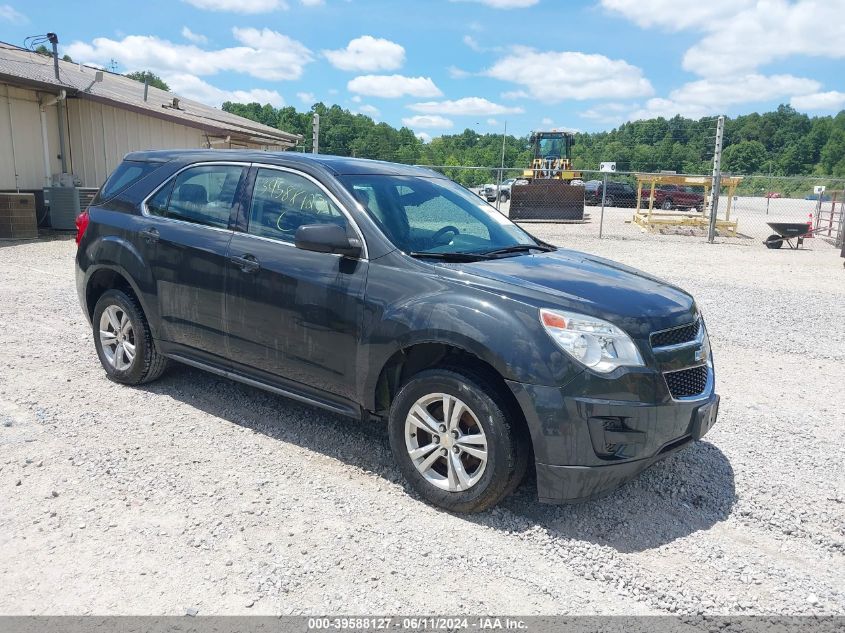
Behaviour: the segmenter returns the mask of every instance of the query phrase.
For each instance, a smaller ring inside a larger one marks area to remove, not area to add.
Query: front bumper
[[[713,390],[711,381],[707,392],[695,400],[674,400],[670,398],[656,404],[632,400],[612,400],[566,395],[573,390],[509,382],[510,387],[521,406],[530,430],[535,454],[539,501],[552,503],[584,501],[609,492],[633,478],[657,461],[701,438],[715,423],[718,411],[719,397]]]

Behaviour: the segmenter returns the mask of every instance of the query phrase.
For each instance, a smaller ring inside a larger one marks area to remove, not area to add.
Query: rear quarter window
[[[123,161],[112,173],[100,189],[91,204],[98,204],[109,200],[130,186],[162,166],[162,163],[153,163],[138,161]]]

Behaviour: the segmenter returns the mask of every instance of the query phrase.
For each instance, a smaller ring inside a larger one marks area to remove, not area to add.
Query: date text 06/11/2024
[[[308,619],[308,630],[315,631],[326,630],[365,631],[391,630],[412,631],[447,631],[452,632],[466,630],[527,630],[527,624],[522,620],[517,618],[484,616],[471,618],[461,617],[428,617],[405,617],[401,618],[383,617],[344,617],[324,618],[316,617]]]

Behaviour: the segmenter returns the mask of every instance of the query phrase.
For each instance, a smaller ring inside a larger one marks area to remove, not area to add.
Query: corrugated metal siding
[[[68,99],[68,121],[70,145],[71,171],[82,180],[82,186],[99,187],[127,152],[150,149],[199,148],[206,146],[205,135],[199,130],[90,101],[77,99]]]
[[[36,91],[0,84],[0,189],[11,190],[18,188],[23,189],[41,189],[44,185],[43,145],[40,118],[40,108]],[[59,140],[56,106],[46,108],[48,137],[51,152],[51,167],[54,173],[60,171],[60,162],[57,157]]]
[[[202,148],[208,146],[205,133],[196,128],[84,99],[70,98],[66,102],[66,133],[68,170],[80,178],[82,187],[99,187],[127,152],[151,149]],[[37,91],[0,84],[0,190],[29,189],[40,189],[45,186],[43,152],[38,95]],[[49,148],[52,174],[60,173],[58,122],[57,106],[46,107]],[[215,142],[212,147],[225,150],[230,145],[260,149],[266,147],[260,144]]]

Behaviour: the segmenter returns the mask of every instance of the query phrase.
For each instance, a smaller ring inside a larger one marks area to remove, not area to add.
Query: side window
[[[249,217],[248,234],[277,239],[288,242],[294,242],[296,230],[303,225],[326,223],[334,223],[342,226],[346,224],[345,216],[324,193],[322,189],[305,177],[286,171],[260,168],[256,175]]]
[[[180,173],[171,184],[164,187],[148,201],[147,207],[149,212],[155,215],[221,228],[227,228],[240,181],[244,173],[244,167],[225,165],[207,165],[190,168]]]
[[[163,163],[151,163],[145,162],[124,160],[112,173],[97,193],[91,204],[99,204],[112,198],[130,186],[151,173],[160,167]]]

